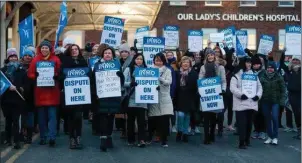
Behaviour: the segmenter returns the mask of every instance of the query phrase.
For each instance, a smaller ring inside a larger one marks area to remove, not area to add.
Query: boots
[[[83,147],[81,140],[81,136],[77,136],[76,143],[76,148],[78,149],[82,149]]]
[[[77,147],[77,146],[76,142],[74,138],[70,138],[70,147],[68,148],[72,149],[76,149]]]
[[[176,142],[180,142],[182,137],[182,132],[178,132],[176,136]]]
[[[182,138],[182,141],[186,143],[188,143],[188,135],[186,134],[184,134]]]
[[[33,128],[29,128],[31,127],[27,128],[27,138],[25,142],[27,144],[32,144],[32,138]]]
[[[105,136],[102,137],[101,135],[101,140],[100,149],[101,151],[106,152],[107,150],[107,137]]]
[[[210,137],[208,133],[205,133],[204,138],[204,144],[207,145],[211,144]]]
[[[113,144],[112,137],[110,136],[108,136],[106,140],[106,144],[108,148],[113,148]]]
[[[239,143],[239,149],[246,149],[246,147],[245,142],[240,140]]]

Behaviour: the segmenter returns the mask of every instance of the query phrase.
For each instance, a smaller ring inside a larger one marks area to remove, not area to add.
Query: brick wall
[[[238,29],[243,28],[255,28],[257,31],[257,45],[259,42],[259,38],[261,34],[267,34],[274,35],[276,39],[274,46],[274,50],[278,48],[278,33],[279,29],[284,29],[286,24],[296,24],[300,25],[302,22],[284,22],[248,21],[232,21],[212,20],[208,21],[196,20],[183,20],[179,21],[177,18],[178,13],[206,14],[234,14],[238,13],[243,14],[282,14],[299,15],[299,19],[301,20],[301,2],[295,0],[295,7],[278,7],[278,1],[271,2],[257,1],[257,7],[239,7],[239,1],[233,1],[229,2],[223,1],[222,3],[222,7],[215,7],[205,6],[205,1],[195,2],[191,1],[187,1],[187,6],[169,6],[169,2],[163,2],[161,9],[155,22],[153,27],[157,28],[157,35],[162,36],[162,29],[165,24],[176,25],[180,26],[180,49],[187,49],[187,30],[192,29],[211,28],[215,28],[222,29],[227,27],[233,25]]]

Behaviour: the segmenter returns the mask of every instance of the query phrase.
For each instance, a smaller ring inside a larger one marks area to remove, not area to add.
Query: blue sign
[[[246,47],[247,45],[247,30],[237,30],[236,33],[236,55],[239,56],[243,56],[247,55],[244,51],[245,48],[248,48]]]
[[[67,11],[67,5],[65,1],[63,2],[62,3],[60,7],[60,17],[58,27],[56,33],[56,37],[54,46],[55,46],[56,49],[58,45],[58,41],[59,39],[61,34],[66,26],[68,22],[67,16],[68,18]]]
[[[230,26],[230,27],[224,29],[220,31],[220,33],[224,33],[224,39],[228,48],[232,48],[234,47],[234,43],[232,42],[234,42],[234,38],[235,32],[236,30],[234,26]],[[220,44],[220,47],[223,48],[223,44]]]
[[[178,31],[179,29],[179,27],[177,26],[169,25],[165,25],[164,27],[164,31]]]
[[[203,36],[203,31],[199,30],[189,30],[188,32],[188,36]]]
[[[34,29],[33,18],[33,14],[32,14],[26,18],[21,22],[19,24],[19,31],[20,41],[20,56],[22,59],[24,51],[26,50],[27,46],[32,45],[34,45]]]
[[[138,28],[136,29],[136,33],[144,32],[149,31],[149,26],[143,26],[145,27]]]
[[[165,45],[165,38],[161,37],[144,37],[143,42],[144,45]]]
[[[88,61],[89,66],[93,71],[95,63],[99,61],[100,57],[98,56],[93,56],[95,57],[90,57],[88,60]]]
[[[116,59],[112,61],[105,61],[95,64],[95,71],[103,71],[116,70],[120,70],[120,62]]]
[[[66,78],[83,77],[86,77],[89,71],[89,68],[85,67],[81,68],[67,68],[63,69],[63,72],[66,76]]]
[[[55,65],[55,63],[54,62],[46,61],[41,61],[36,63],[38,69],[39,68],[45,68],[54,67]]]
[[[198,87],[205,87],[217,85],[219,84],[220,86],[221,82],[221,78],[219,77],[214,77],[212,78],[207,78],[198,80]]]
[[[124,19],[117,18],[115,17],[105,16],[105,19],[104,24],[115,25],[119,26],[124,27],[124,23],[125,23]]]
[[[286,29],[285,27],[286,33],[296,33],[301,34],[301,26],[297,25],[286,25]]]
[[[123,19],[113,17],[105,16],[104,25],[101,37],[101,41],[99,42],[107,44],[112,47],[116,48],[121,44],[121,40],[124,28],[124,24],[125,20]]]
[[[274,41],[274,36],[270,35],[261,35],[260,39],[266,40],[269,41]]]
[[[159,75],[159,69],[157,68],[136,68],[134,72],[136,78],[137,77],[157,77],[158,79]]]
[[[143,40],[143,54],[145,58],[147,66],[149,67],[153,65],[153,57],[158,53],[164,51],[165,47],[165,38],[161,37],[144,37]]]
[[[257,81],[257,75],[253,74],[249,74],[243,73],[242,76],[242,80],[248,80]]]
[[[11,83],[6,77],[3,73],[4,72],[0,71],[0,95],[2,95],[11,85]]]

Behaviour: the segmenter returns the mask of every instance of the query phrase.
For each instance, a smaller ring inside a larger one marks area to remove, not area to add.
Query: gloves
[[[39,75],[39,73],[37,72],[35,74],[37,78]]]
[[[251,99],[254,101],[258,101],[260,99],[258,98],[260,97],[256,96]]]
[[[223,89],[222,92],[218,95],[224,95],[226,93]]]
[[[248,98],[244,93],[241,97],[241,100],[247,100]]]
[[[156,89],[158,92],[160,90],[160,86],[159,85]]]
[[[136,87],[138,84],[134,81],[130,83],[130,87]]]
[[[116,75],[121,78],[123,75],[124,74],[120,71],[118,71],[117,70]]]

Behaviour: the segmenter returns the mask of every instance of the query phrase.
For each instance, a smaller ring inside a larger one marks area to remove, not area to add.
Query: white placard
[[[143,45],[143,39],[144,37],[148,37],[150,34],[149,29],[150,31],[149,26],[143,26],[145,27],[138,28],[136,31],[135,37],[137,40],[136,48],[137,47],[139,49],[141,49]]]
[[[248,98],[252,98],[256,96],[257,92],[257,75],[253,74],[244,74],[246,73],[242,74],[241,89],[243,90],[241,90],[243,94],[245,94]]]
[[[223,42],[224,38],[224,33],[210,33],[210,37],[209,37],[211,42],[216,42],[220,43]]]
[[[165,25],[164,28],[163,35],[165,39],[165,45],[166,49],[177,48],[179,45],[179,27],[177,26]]]
[[[297,25],[295,26],[286,26],[286,35],[285,46],[286,48],[285,55],[301,55],[301,26],[297,26]]]
[[[138,85],[135,88],[135,103],[144,103],[151,104],[158,103],[158,90],[156,89],[159,85],[159,80],[158,82],[159,74],[159,69],[155,68],[138,68],[136,69],[135,70],[135,80]]]
[[[112,47],[116,48],[120,45],[123,32],[124,28],[124,19],[117,18],[106,16],[105,15],[104,27],[102,32],[101,43],[103,43],[107,44]]]
[[[189,30],[188,33],[188,48],[190,52],[200,52],[203,48],[203,32],[199,30]]]
[[[261,35],[259,44],[258,51],[257,53],[261,54],[268,55],[268,53],[272,51],[274,42],[274,38],[273,36],[265,35]]]
[[[55,82],[53,78],[54,76],[54,69],[55,65],[54,62],[42,61],[41,62],[37,62],[36,69],[39,75],[37,78],[37,85],[38,87],[42,87],[55,86]]]
[[[150,67],[153,65],[153,58],[157,53],[162,52],[164,51],[165,47],[165,39],[162,37],[144,37],[143,44],[143,53],[147,66]]]
[[[234,34],[235,36],[235,28],[236,27],[233,26],[229,27],[225,29],[221,30],[221,32],[219,32],[224,34],[224,40],[226,44],[226,45],[230,50],[230,48],[234,48],[235,46],[235,44],[236,40]]]

